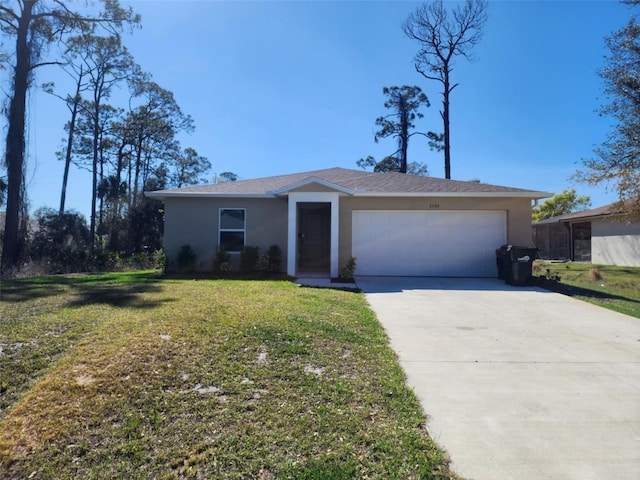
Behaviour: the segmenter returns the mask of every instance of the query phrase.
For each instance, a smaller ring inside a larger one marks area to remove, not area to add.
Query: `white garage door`
[[[497,276],[495,250],[506,242],[506,211],[366,211],[353,211],[352,253],[356,260],[356,275],[493,277]]]

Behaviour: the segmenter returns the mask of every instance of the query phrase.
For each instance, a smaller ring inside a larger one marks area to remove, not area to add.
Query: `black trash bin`
[[[509,262],[510,267],[505,278],[506,282],[512,285],[521,286],[529,284],[532,279],[532,268],[533,262],[537,257],[537,249],[529,247],[509,246],[508,250]]]
[[[510,260],[509,250],[510,246],[508,245],[504,245],[494,251],[496,252],[496,262],[498,273],[498,278],[502,280],[506,280],[510,274],[511,261]]]

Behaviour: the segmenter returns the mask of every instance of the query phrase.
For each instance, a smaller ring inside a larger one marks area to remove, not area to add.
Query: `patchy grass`
[[[534,275],[551,278],[560,277],[560,282],[549,282],[548,287],[606,308],[640,318],[640,267],[624,267],[593,265],[586,263],[556,263],[537,261],[534,265]]]
[[[360,293],[300,288],[287,281],[190,280],[162,279],[152,272],[128,272],[102,275],[54,277],[4,282],[0,296],[0,478],[242,478],[275,479],[412,478],[451,479],[447,459],[427,435],[424,415],[414,394],[406,387],[402,371],[382,329]]]

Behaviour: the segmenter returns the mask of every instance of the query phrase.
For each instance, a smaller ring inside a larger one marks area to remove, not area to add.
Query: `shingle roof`
[[[591,218],[625,214],[620,209],[620,203],[615,202],[597,208],[574,213],[570,213],[557,216],[535,223],[534,225],[541,225],[562,222],[568,222],[576,220]]]
[[[533,191],[509,187],[491,185],[474,182],[468,182],[404,174],[395,172],[381,173],[361,171],[336,167],[328,169],[305,172],[209,185],[193,186],[179,189],[150,192],[151,196],[162,198],[170,196],[196,196],[269,195],[273,192],[307,180],[319,179],[347,190],[354,195],[417,194],[431,193],[462,194],[466,196],[475,193],[483,195],[492,194],[501,194],[501,196],[529,196],[533,198],[544,198],[552,195],[545,192]]]

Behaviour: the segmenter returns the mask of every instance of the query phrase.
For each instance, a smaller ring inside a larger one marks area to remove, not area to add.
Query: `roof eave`
[[[619,217],[624,216],[624,213],[616,212],[605,212],[594,214],[589,214],[585,212],[580,212],[573,214],[567,214],[559,216],[549,218],[535,224],[533,225],[544,224],[567,223],[574,223],[594,220],[595,219],[603,219]]]
[[[553,193],[532,191],[502,192],[378,192],[356,191],[353,196],[370,197],[456,197],[471,198],[475,197],[500,198],[518,198],[539,199],[553,197]]]
[[[605,213],[590,215],[577,216],[573,216],[566,218],[561,218],[557,220],[557,222],[564,223],[572,223],[579,222],[588,221],[596,219],[603,219],[610,218],[618,216],[622,216],[625,214],[607,212]]]
[[[552,197],[553,193],[532,191],[504,192],[382,192],[354,191],[340,187],[337,191],[344,194],[362,197],[399,197],[403,198],[414,197],[423,197],[476,198],[480,197],[489,198],[518,198],[539,199]],[[156,199],[175,198],[271,198],[288,195],[290,189],[281,189],[264,193],[252,194],[209,192],[158,191],[144,192],[145,196]],[[293,188],[299,188],[299,186]]]
[[[156,199],[175,198],[274,198],[274,195],[262,193],[260,194],[245,194],[231,193],[209,192],[181,192],[177,191],[173,192],[169,191],[165,192],[161,191],[157,191],[153,192],[145,192],[145,196]]]

